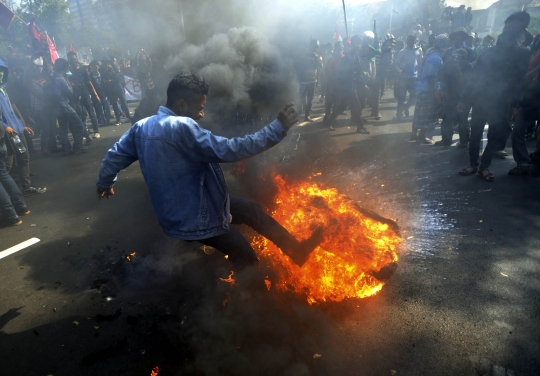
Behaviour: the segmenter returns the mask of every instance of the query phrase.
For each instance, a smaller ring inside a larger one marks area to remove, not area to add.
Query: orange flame
[[[333,188],[322,188],[317,184],[309,182],[287,182],[278,174],[274,179],[278,192],[275,198],[275,210],[271,213],[274,218],[300,240],[309,238],[315,228],[322,226],[324,230],[324,238],[321,244],[313,251],[305,264],[301,268],[272,243],[259,235],[253,239],[252,244],[259,252],[262,262],[267,264],[276,273],[273,277],[275,288],[279,291],[291,291],[301,294],[307,294],[307,299],[310,304],[329,301],[341,301],[346,298],[364,298],[375,294],[382,289],[384,282],[374,277],[383,268],[397,261],[396,248],[402,240],[392,227],[361,213],[355,203]]]
[[[134,258],[136,256],[136,252],[134,252],[130,254],[125,256],[127,261],[130,262],[131,262],[132,258]]]
[[[233,277],[234,273],[234,271],[231,271],[231,273],[228,278],[219,278],[221,281],[233,284],[235,284],[235,281]]]
[[[157,366],[153,368],[151,372],[151,375],[149,376],[158,376],[160,371],[160,368]]]

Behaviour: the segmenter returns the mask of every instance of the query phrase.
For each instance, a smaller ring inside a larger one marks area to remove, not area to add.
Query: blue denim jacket
[[[233,162],[256,155],[272,147],[285,138],[286,131],[283,125],[277,120],[254,134],[230,139],[214,135],[209,131],[201,127],[193,119],[179,116],[166,107],[160,107],[157,115],[142,120],[133,125],[107,153],[100,168],[97,186],[103,189],[111,187],[114,183],[119,172],[138,160],[149,191],[158,220],[166,235],[185,240],[199,240],[226,233],[229,229],[230,219],[229,198],[225,179],[218,162]]]

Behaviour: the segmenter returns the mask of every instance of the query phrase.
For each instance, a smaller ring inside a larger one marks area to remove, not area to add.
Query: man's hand
[[[12,127],[7,127],[6,129],[6,133],[10,136],[14,136],[18,134]]]
[[[34,132],[30,127],[26,126],[24,126],[24,130],[31,136],[34,136]]]
[[[113,188],[114,187],[111,187],[107,189],[102,189],[98,187],[97,190],[98,200],[100,200],[103,198],[107,198],[107,199],[115,194]]]
[[[293,103],[288,103],[282,111],[278,114],[277,119],[280,121],[287,131],[295,124],[298,122],[298,115],[293,106],[295,104]]]

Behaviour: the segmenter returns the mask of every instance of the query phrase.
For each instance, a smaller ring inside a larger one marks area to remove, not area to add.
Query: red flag
[[[13,20],[15,16],[15,15],[7,6],[2,3],[0,3],[0,26],[1,26],[7,30],[9,29],[10,25]]]
[[[76,52],[72,43],[70,47],[70,52]]]
[[[47,34],[46,36],[48,47],[50,54],[51,60],[53,64],[59,57],[57,50],[53,42],[49,36]]]
[[[335,29],[334,37],[334,41],[337,42],[342,41],[342,38],[337,27]]]

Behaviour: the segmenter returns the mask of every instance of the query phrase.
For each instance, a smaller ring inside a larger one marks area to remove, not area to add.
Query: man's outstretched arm
[[[97,182],[96,181],[97,189],[98,199],[104,198],[108,198],[114,194],[113,186],[117,178],[118,173],[129,166],[138,159],[134,141],[134,128],[132,128],[122,136],[119,141],[115,143],[111,149],[107,153],[101,165]]]
[[[180,128],[180,140],[184,145],[192,150],[194,158],[202,162],[210,163],[233,162],[256,155],[274,146],[284,138],[291,127],[298,122],[297,118],[297,114],[293,107],[293,103],[289,103],[278,115],[276,120],[256,133],[242,137],[228,139],[228,138],[213,135],[211,132],[199,126],[196,122],[190,123],[188,127],[184,127]]]

